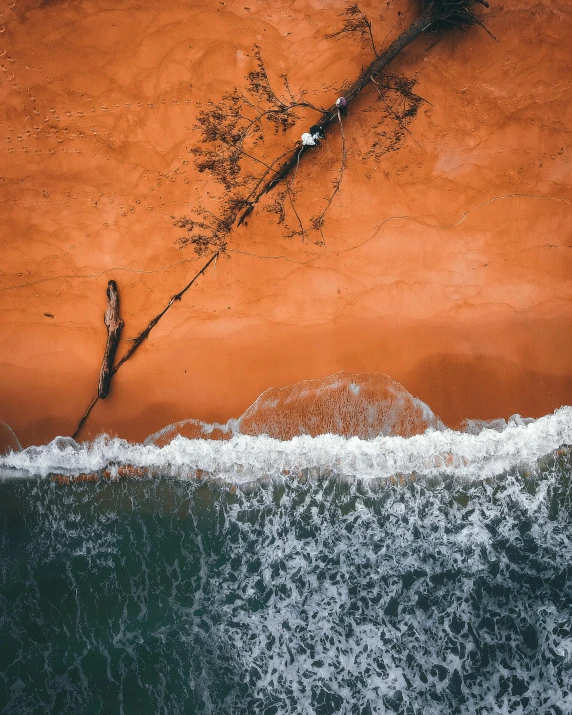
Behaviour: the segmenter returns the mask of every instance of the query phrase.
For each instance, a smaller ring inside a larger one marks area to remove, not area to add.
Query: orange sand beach
[[[344,122],[347,162],[340,190],[326,215],[322,239],[289,237],[268,208],[273,195],[263,198],[246,223],[231,234],[227,251],[164,317],[130,361],[115,376],[108,399],[98,402],[80,437],[87,440],[102,432],[140,441],[169,423],[189,418],[221,422],[240,415],[265,389],[340,372],[385,373],[427,404],[450,427],[467,418],[491,419],[517,413],[536,418],[572,401],[572,256],[571,65],[572,6],[563,0],[493,2],[486,23],[496,41],[480,29],[419,38],[392,63],[392,71],[417,80],[415,91],[424,101],[397,148],[376,158],[371,152],[376,96],[371,86],[353,103]],[[195,124],[200,109],[245,82],[257,45],[274,83],[285,73],[292,90],[327,108],[372,59],[372,48],[351,39],[325,39],[340,26],[342,4],[307,0],[238,2],[26,0],[4,4],[0,11],[0,196],[2,256],[0,271],[0,415],[25,446],[72,434],[95,393],[106,339],[104,320],[107,281],[117,281],[125,325],[118,355],[205,263],[190,247],[180,248],[174,218],[217,200],[223,191],[208,173],[198,173],[191,150],[201,142]],[[340,133],[335,128],[296,173],[296,203],[303,218],[325,204],[340,168]],[[392,40],[419,13],[415,2],[396,0],[379,4],[368,0],[359,6],[369,17],[378,44]],[[317,117],[306,109],[287,137],[291,146]],[[268,138],[268,150],[280,153],[282,138]]]

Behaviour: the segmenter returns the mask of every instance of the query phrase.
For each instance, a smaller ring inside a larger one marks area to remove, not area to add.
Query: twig
[[[303,224],[295,205],[293,198],[293,194],[292,187],[294,183],[297,173],[299,164],[298,162],[293,176],[291,182],[286,181],[287,192],[292,209],[297,219],[300,226],[300,232],[303,239],[307,237]]]
[[[97,395],[92,401],[86,411],[79,423],[78,426],[72,436],[71,438],[75,440],[81,430],[93,408],[100,398]]]
[[[342,148],[342,156],[339,173],[334,185],[334,191],[330,196],[326,205],[322,212],[312,220],[313,228],[320,230],[323,240],[322,226],[324,222],[324,217],[326,213],[331,206],[336,195],[339,193],[345,169],[347,158],[345,135],[341,113],[341,109],[338,109],[338,120],[340,125]]]
[[[365,22],[367,26],[369,37],[375,57],[377,58],[379,56],[376,47],[372,29],[371,21],[362,13],[364,17]]]

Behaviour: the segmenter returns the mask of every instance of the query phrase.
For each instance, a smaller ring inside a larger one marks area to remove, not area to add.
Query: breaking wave
[[[461,485],[455,480],[420,479],[401,484],[332,479],[261,481],[246,489],[215,481],[156,479],[80,482],[70,488],[46,479],[12,479],[1,484],[0,521],[2,632],[0,710],[7,715],[41,712],[137,715],[340,715],[442,715],[446,713],[563,715],[572,712],[572,605],[572,505],[570,452],[562,449],[545,460],[530,478],[519,474]],[[524,427],[509,427],[496,443],[498,455],[511,441],[525,448],[524,458],[534,454],[529,442],[551,435],[558,442],[560,414]],[[416,461],[433,436],[417,439]],[[346,441],[346,449],[353,450],[359,439]],[[512,447],[506,465],[519,457]],[[297,449],[301,464],[309,456]]]
[[[29,448],[0,457],[0,469],[4,475],[19,474],[46,476],[52,473],[100,473],[108,470],[108,476],[116,476],[122,465],[130,465],[152,474],[188,478],[199,475],[236,483],[249,482],[264,478],[311,475],[369,479],[384,479],[397,475],[427,476],[446,473],[464,479],[485,478],[502,474],[514,467],[532,465],[539,459],[562,445],[572,444],[572,407],[562,407],[553,414],[534,420],[512,419],[504,429],[480,427],[477,434],[447,430],[430,430],[421,435],[404,438],[399,436],[379,437],[368,440],[329,434],[313,437],[305,435],[282,441],[263,435],[255,437],[238,434],[227,440],[188,439],[179,435],[163,446],[152,444],[132,444],[120,439],[102,436],[90,443],[78,444],[69,438],[57,438],[46,446]]]
[[[515,415],[508,420],[466,420],[459,431],[447,429],[428,406],[386,375],[340,373],[328,377],[267,390],[239,418],[224,425],[185,420],[166,427],[138,445],[102,435],[92,442],[79,444],[70,438],[58,437],[47,445],[20,450],[14,449],[0,458],[0,476],[23,475],[75,474],[114,477],[128,474],[127,466],[132,467],[131,475],[151,474],[183,478],[204,477],[236,483],[250,482],[265,478],[335,475],[342,478],[383,479],[401,475],[426,476],[446,473],[464,479],[485,478],[502,474],[515,467],[530,465],[562,445],[572,444],[572,407],[562,407],[553,414],[534,420]]]

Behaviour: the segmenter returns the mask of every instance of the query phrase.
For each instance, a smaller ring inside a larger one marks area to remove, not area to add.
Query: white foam
[[[195,476],[197,470],[205,471],[215,478],[239,483],[267,477],[297,476],[309,469],[312,476],[333,473],[344,477],[365,479],[390,477],[397,474],[429,475],[448,473],[465,479],[484,478],[501,474],[516,466],[534,464],[538,459],[564,444],[572,444],[572,407],[567,406],[536,420],[510,420],[505,430],[483,428],[478,435],[449,430],[431,431],[410,438],[380,436],[370,440],[328,434],[312,437],[305,435],[282,441],[263,436],[234,435],[229,441],[190,439],[178,436],[162,448],[153,444],[131,444],[123,440],[100,436],[93,442],[79,445],[69,438],[57,438],[44,447],[34,447],[0,456],[0,473],[6,476],[13,470],[43,476],[56,472],[92,472],[119,465],[127,464],[182,478]]]
[[[225,550],[227,569],[212,585],[208,597],[217,599],[215,636],[235,653],[242,672],[251,674],[250,688],[256,702],[277,704],[275,713],[315,715],[321,712],[421,713],[470,712],[496,713],[571,712],[572,698],[566,674],[571,666],[567,603],[548,588],[532,584],[528,577],[538,571],[548,582],[568,564],[572,555],[568,517],[548,519],[559,477],[553,470],[531,495],[516,477],[510,477],[495,489],[489,484],[470,486],[470,506],[464,508],[451,499],[451,490],[423,490],[417,483],[410,488],[384,490],[382,499],[362,498],[353,484],[347,491],[344,511],[327,486],[316,482],[300,488],[288,484],[278,505],[269,489],[246,495],[237,490],[236,502],[226,509]],[[335,699],[336,707],[316,707],[326,694]],[[522,538],[522,525],[528,525],[527,545]],[[537,646],[526,641],[525,632],[531,632]]]

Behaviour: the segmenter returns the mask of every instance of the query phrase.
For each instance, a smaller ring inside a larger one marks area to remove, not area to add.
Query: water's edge
[[[46,446],[34,447],[0,456],[0,477],[88,474],[119,477],[127,464],[137,470],[134,474],[149,474],[188,478],[209,476],[221,480],[236,483],[264,478],[279,478],[307,473],[324,476],[331,474],[346,478],[381,479],[399,475],[427,476],[445,473],[467,480],[500,475],[515,467],[533,465],[541,458],[562,446],[572,444],[572,407],[562,407],[553,414],[525,423],[508,425],[504,430],[484,429],[478,434],[462,433],[451,430],[429,431],[413,437],[379,437],[369,440],[328,434],[312,437],[305,435],[284,442],[265,436],[236,435],[228,440],[220,441],[175,437],[163,447],[152,444],[132,444],[123,440],[101,436],[91,443],[78,444],[69,438],[57,438]]]

